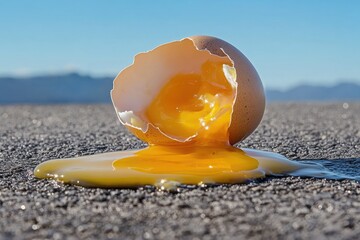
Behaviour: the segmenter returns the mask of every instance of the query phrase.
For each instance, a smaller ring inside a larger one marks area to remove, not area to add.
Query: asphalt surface
[[[111,105],[82,106],[0,106],[0,239],[76,239],[80,238],[95,239],[235,239],[243,238],[250,239],[360,239],[360,183],[350,180],[332,180],[291,177],[266,179],[238,185],[222,185],[207,187],[181,186],[177,192],[162,192],[150,187],[135,189],[93,189],[61,184],[51,180],[36,180],[32,172],[36,164],[52,158],[72,157],[90,154],[142,147],[144,144],[126,132],[117,120]],[[268,106],[263,122],[252,136],[239,146],[279,152],[292,159],[306,160],[327,159],[335,162],[360,159],[360,103],[309,104],[281,104],[273,103]]]

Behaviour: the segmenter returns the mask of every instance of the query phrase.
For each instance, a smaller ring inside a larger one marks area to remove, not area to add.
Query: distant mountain
[[[360,85],[355,83],[340,83],[333,86],[321,86],[301,85],[285,91],[274,90],[270,90],[266,91],[267,100],[272,101],[328,101],[351,100],[360,100]]]
[[[45,104],[68,103],[107,103],[111,102],[110,97],[110,91],[112,88],[113,77],[106,77],[98,78],[74,73],[69,74],[53,75],[23,78],[7,77],[0,77],[0,104]],[[360,85],[353,83],[341,83],[331,87],[303,85],[285,91],[271,90],[266,91],[268,101],[317,101],[356,100],[360,100]]]
[[[107,103],[111,101],[109,93],[112,88],[113,77],[94,78],[90,76],[80,75],[76,73],[70,73],[72,74],[42,76],[25,78],[4,77],[0,78],[0,104],[37,103],[42,104],[65,103]]]

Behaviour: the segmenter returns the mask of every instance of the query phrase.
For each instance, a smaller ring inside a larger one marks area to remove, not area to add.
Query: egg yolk
[[[225,77],[223,71],[223,62],[212,63],[208,61],[203,64],[200,74],[190,73],[192,74],[177,74],[164,86],[158,95],[148,107],[146,111],[146,116],[149,122],[151,123],[166,135],[179,140],[184,141],[190,138],[195,138],[196,144],[209,144],[209,142],[228,142],[228,129],[232,112],[232,107],[236,91]]]
[[[223,183],[238,183],[247,180],[265,176],[266,174],[290,171],[299,168],[299,164],[290,161],[279,155],[260,151],[241,149],[230,146],[228,129],[231,121],[232,109],[236,94],[236,85],[226,78],[224,71],[224,65],[228,62],[217,62],[205,61],[202,66],[200,73],[177,73],[162,88],[141,116],[160,132],[173,140],[171,144],[154,144],[153,139],[144,137],[149,143],[149,147],[144,149],[100,154],[69,159],[50,160],[39,165],[35,170],[35,176],[39,178],[52,178],[62,182],[94,187],[132,187],[144,185],[153,185],[163,188],[171,188],[180,184]]]

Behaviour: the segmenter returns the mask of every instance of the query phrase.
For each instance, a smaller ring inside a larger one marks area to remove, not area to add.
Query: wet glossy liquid
[[[146,185],[154,185],[160,188],[170,189],[181,184],[238,183],[267,176],[282,176],[287,175],[313,177],[341,178],[341,174],[335,174],[318,165],[291,161],[278,154],[248,149],[239,149],[231,146],[213,147],[208,146],[198,147],[170,147],[153,146],[140,150],[115,152],[69,159],[50,160],[41,164],[35,169],[35,176],[39,178],[52,178],[62,182],[91,187],[134,187]]]

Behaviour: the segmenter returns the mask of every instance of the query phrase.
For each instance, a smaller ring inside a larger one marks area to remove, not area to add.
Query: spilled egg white
[[[261,121],[264,112],[265,104],[265,99],[263,87],[260,78],[252,64],[240,51],[230,44],[218,38],[207,36],[194,36],[161,45],[150,51],[145,53],[141,53],[135,56],[134,63],[120,72],[115,79],[111,93],[112,101],[119,120],[133,133],[141,139],[152,144],[175,144],[180,142],[184,143],[196,140],[196,133],[190,136],[183,138],[171,135],[149,122],[144,113],[147,107],[157,95],[172,76],[181,73],[185,74],[199,72],[203,63],[207,61],[218,62],[227,62],[223,66],[223,71],[224,75],[233,88],[234,97],[231,118],[227,129],[229,138],[229,143],[234,144],[244,139],[252,133]]]

